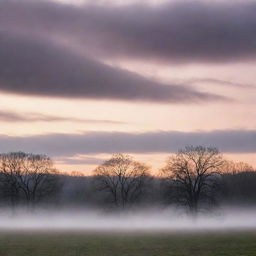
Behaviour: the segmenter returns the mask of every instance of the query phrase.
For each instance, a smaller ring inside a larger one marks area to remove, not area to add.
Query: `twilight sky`
[[[247,162],[256,166],[256,1],[216,1],[118,0],[96,0],[92,1],[74,0],[43,1],[37,0],[0,0],[0,152],[21,151],[47,154],[53,158],[60,169],[67,171],[79,170],[89,174],[92,169],[115,152],[131,153],[136,159],[148,162],[155,169],[163,166],[167,156],[184,146],[192,144],[197,145],[216,146],[230,159]]]

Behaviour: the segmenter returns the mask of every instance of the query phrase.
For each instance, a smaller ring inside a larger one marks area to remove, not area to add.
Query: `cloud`
[[[124,100],[137,101],[176,103],[184,103],[203,102],[221,100],[228,100],[224,97],[208,93],[201,92],[179,85],[167,85],[149,80],[137,74],[105,65],[97,61],[84,56],[78,55],[68,48],[62,47],[51,42],[22,36],[18,34],[11,34],[3,31],[0,35],[0,90],[17,94],[34,95],[53,97],[83,98],[92,99]]]
[[[243,83],[239,83],[231,81],[227,81],[219,79],[211,78],[193,78],[195,79],[190,79],[185,82],[188,84],[206,84],[204,83],[210,84],[208,83],[213,84],[230,87],[235,88],[241,88],[256,89],[256,86],[252,84]]]
[[[218,62],[255,60],[256,54],[256,35],[255,31],[256,23],[256,3],[252,1],[241,1],[234,3],[230,1],[205,1],[179,1],[154,5],[137,4],[121,6],[117,6],[109,4],[103,5],[86,5],[77,7],[70,5],[51,2],[33,1],[1,1],[0,16],[0,24],[3,29],[37,36],[51,38],[59,42],[65,42],[81,48],[85,52],[103,57],[113,58],[115,57],[122,58],[184,63],[191,62]]]
[[[59,164],[77,165],[98,165],[105,161],[106,159],[101,158],[97,157],[81,156],[78,158],[74,158],[70,157],[64,158],[55,159],[55,161]]]
[[[92,132],[81,134],[54,134],[30,136],[20,137],[0,136],[0,152],[19,151],[19,150],[28,152],[43,153],[47,154],[53,157],[65,157],[77,155],[82,155],[106,153],[110,154],[119,152],[128,153],[172,153],[188,145],[200,145],[218,147],[222,152],[229,153],[256,153],[256,130],[218,130],[209,132],[188,132],[166,131],[139,133],[109,132]]]
[[[64,117],[48,115],[37,113],[21,113],[9,111],[0,111],[0,121],[5,122],[77,122],[81,123],[100,124],[125,124],[124,122],[111,120],[104,120],[90,119],[86,119],[70,117]]]

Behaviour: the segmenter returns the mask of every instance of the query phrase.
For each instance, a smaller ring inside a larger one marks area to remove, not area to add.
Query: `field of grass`
[[[0,232],[0,256],[145,256],[214,256],[249,256],[256,255],[256,232],[214,232],[166,234],[127,234],[93,233],[95,234],[72,232]]]

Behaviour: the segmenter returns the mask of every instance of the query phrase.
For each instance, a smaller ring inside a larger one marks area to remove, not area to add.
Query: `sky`
[[[181,1],[155,0],[96,0],[92,1],[72,0],[41,1],[37,0],[0,0],[0,152],[21,151],[46,154],[53,158],[58,168],[63,171],[80,171],[90,175],[93,169],[116,152],[131,154],[137,160],[147,162],[155,171],[164,165],[167,157],[186,145],[200,145],[216,147],[229,159],[236,161],[245,161],[256,167],[256,84],[255,80],[256,68],[256,1],[194,0]]]

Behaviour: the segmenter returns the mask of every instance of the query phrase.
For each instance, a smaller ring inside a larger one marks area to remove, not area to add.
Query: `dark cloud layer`
[[[21,113],[9,111],[0,111],[0,121],[3,122],[54,122],[75,122],[91,124],[126,124],[123,122],[111,120],[90,119],[86,119],[70,117],[62,117],[58,116],[48,115],[37,113]]]
[[[256,153],[256,130],[219,130],[221,131],[203,132],[178,132],[174,131],[164,132],[133,133],[115,132],[93,132],[82,134],[55,134],[21,137],[0,136],[0,152],[16,151],[19,150],[30,152],[46,153],[53,157],[70,156],[77,154],[118,153],[116,152],[139,153],[168,153],[175,152],[179,149],[187,145],[201,145],[218,147],[222,152],[235,153]]]
[[[47,36],[59,40],[65,40],[81,46],[87,52],[101,56],[159,60],[173,62],[213,62],[234,61],[255,59],[256,53],[256,3],[252,1],[236,2],[229,1],[221,2],[178,1],[174,3],[166,3],[153,6],[141,5],[119,6],[107,5],[103,6],[89,5],[76,7],[57,3],[51,3],[36,1],[2,1],[0,11],[0,23],[2,28],[11,31],[17,31],[43,37]]]
[[[256,3],[247,1],[234,4],[230,2],[215,3],[191,1],[159,4],[154,6],[137,4],[121,6],[109,5],[93,5],[75,6],[56,2],[36,1],[0,0],[0,90],[17,94],[95,99],[120,100],[174,103],[185,103],[221,100],[228,100],[215,94],[199,92],[188,87],[175,84],[164,84],[147,79],[139,75],[103,64],[101,60],[116,58],[150,60],[157,62],[162,61],[166,63],[217,62],[254,60],[256,56]],[[225,85],[231,84],[217,78],[209,81]],[[200,83],[209,82],[207,79]],[[241,84],[231,83],[239,86]]]
[[[59,46],[51,42],[27,37],[25,38],[17,34],[15,35],[3,32],[0,35],[0,90],[20,94],[56,97],[64,97],[121,100],[135,100],[157,102],[185,103],[218,100],[224,100],[225,98],[217,95],[199,92],[195,90],[176,85],[166,85],[151,81],[139,75],[126,71],[117,68],[113,68],[91,59],[74,53],[70,49]]]

